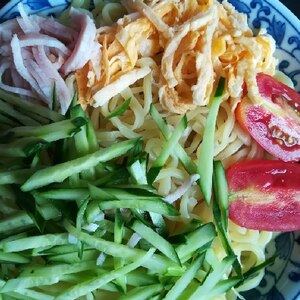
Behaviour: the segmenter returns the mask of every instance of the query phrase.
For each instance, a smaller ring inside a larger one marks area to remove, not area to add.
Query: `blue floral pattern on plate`
[[[298,91],[300,90],[300,21],[286,8],[277,0],[227,0],[241,12],[247,14],[250,26],[256,29],[263,27],[273,36],[277,44],[276,57],[280,60],[279,69],[288,75],[293,81]],[[300,300],[300,232],[281,233],[270,244],[267,249],[267,256],[278,255],[274,264],[266,269],[265,275],[258,288],[243,293],[244,298],[248,300]],[[0,10],[0,22],[14,17],[18,15],[17,8],[17,3],[22,2],[30,13],[40,13],[47,14],[58,13],[64,10],[69,4],[71,0],[12,0]]]
[[[10,19],[18,15],[19,15],[17,7],[17,5],[21,2],[29,13],[42,13],[47,15],[52,14],[58,13],[64,10],[69,5],[71,1],[69,0],[12,0],[1,9],[0,10],[0,22]]]

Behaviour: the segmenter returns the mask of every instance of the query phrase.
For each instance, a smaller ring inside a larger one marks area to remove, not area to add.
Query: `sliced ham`
[[[55,38],[47,36],[47,35],[39,33],[30,33],[20,38],[20,43],[21,47],[36,46],[42,45],[47,47],[56,48],[66,55],[70,55],[71,54],[71,50],[67,48],[64,44]]]
[[[24,65],[24,62],[22,54],[22,48],[21,48],[19,39],[17,35],[14,35],[11,41],[11,45],[13,57],[15,68],[18,72],[30,85],[34,91],[41,95],[43,94],[34,78],[31,76],[27,69]]]
[[[12,20],[8,20],[0,24],[0,40],[1,44],[4,42],[10,42],[14,33],[16,33],[20,32],[21,29],[16,19],[10,19]]]
[[[51,62],[46,55],[43,46],[39,46],[35,48],[33,48],[33,53],[36,61],[41,70],[46,76],[46,77],[50,79],[49,84],[51,88],[51,96],[52,94],[53,87],[55,81],[57,95],[61,106],[61,111],[64,115],[65,114],[70,104],[72,97],[68,88],[65,82],[59,73],[55,68]]]
[[[20,2],[17,6],[21,16],[17,18],[17,23],[18,21],[19,25],[25,34],[26,33],[35,32],[39,32],[40,30],[40,28],[36,22],[30,18],[29,17],[26,12],[22,3]]]
[[[93,56],[95,52],[99,51],[100,47],[98,43],[95,41],[96,35],[96,28],[94,23],[90,17],[74,9],[71,9],[71,16],[72,20],[75,24],[79,24],[80,28],[80,32],[74,48],[72,53],[66,61],[62,67],[62,71],[64,75],[66,75],[71,72],[83,67],[87,62],[91,56]]]
[[[51,108],[53,97],[53,89],[55,84],[61,111],[64,114],[67,110],[73,96],[74,91],[69,88],[64,80],[72,72],[79,68],[83,67],[90,59],[92,63],[100,60],[100,46],[96,39],[96,28],[92,19],[88,16],[75,9],[71,9],[70,14],[73,24],[78,26],[75,28],[70,28],[60,23],[53,18],[27,14],[21,2],[18,6],[21,16],[0,24],[0,54],[7,63],[0,65],[0,88],[25,96],[42,100]]]
[[[29,90],[19,87],[11,86],[4,83],[2,79],[4,72],[11,67],[11,64],[9,62],[5,62],[0,64],[0,88],[9,92],[16,93],[26,96],[33,96],[33,94],[31,90]],[[13,76],[12,78],[14,78]]]
[[[55,20],[51,17],[49,18],[43,17],[36,15],[30,17],[36,21],[39,25],[42,32],[50,36],[54,37],[63,42],[66,44],[70,44],[74,42],[78,37],[79,33],[75,30],[60,23]]]

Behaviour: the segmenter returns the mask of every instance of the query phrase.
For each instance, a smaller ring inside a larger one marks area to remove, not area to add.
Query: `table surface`
[[[282,3],[286,6],[300,19],[300,4],[299,0],[281,0]]]

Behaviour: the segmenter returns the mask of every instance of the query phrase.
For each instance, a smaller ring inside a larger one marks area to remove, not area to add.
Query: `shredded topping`
[[[50,107],[52,107],[54,84],[60,105],[60,111],[64,114],[67,110],[73,96],[65,81],[66,77],[72,72],[83,67],[89,61],[92,67],[94,62],[99,65],[100,49],[100,45],[95,41],[96,33],[96,28],[92,19],[88,16],[74,9],[70,9],[70,17],[73,23],[77,24],[78,28],[70,28],[61,24],[56,20],[49,18],[33,15],[27,15],[21,3],[18,6],[21,16],[5,22],[0,25],[0,38],[1,42],[0,51],[0,61],[1,65],[0,72],[0,88],[11,92],[20,94],[24,96],[41,100]],[[95,73],[98,68],[93,68]]]
[[[100,62],[101,76],[99,80],[90,81],[89,78],[94,78],[92,65],[87,65],[78,71],[77,82],[80,100],[83,105],[91,104],[96,107],[102,105],[115,95],[114,91],[110,88],[110,94],[106,87],[118,82],[128,86],[139,79],[133,80],[132,70],[137,71],[138,63],[141,58],[151,58],[156,64],[155,71],[151,65],[153,80],[159,85],[159,100],[166,110],[181,114],[197,106],[206,106],[209,102],[216,82],[221,76],[226,78],[226,96],[230,96],[238,101],[242,93],[242,85],[246,82],[251,95],[259,102],[259,97],[254,78],[259,71],[273,75],[276,65],[276,61],[273,56],[275,48],[274,40],[263,31],[254,36],[247,23],[246,15],[238,13],[231,4],[225,1],[221,4],[214,0],[206,1],[187,0],[183,1],[151,1],[146,3],[139,0],[124,0],[122,3],[130,13],[110,28],[105,27],[97,29],[98,41],[102,48],[102,56]],[[105,92],[105,98],[102,98],[102,88]],[[129,81],[128,74],[132,75]]]

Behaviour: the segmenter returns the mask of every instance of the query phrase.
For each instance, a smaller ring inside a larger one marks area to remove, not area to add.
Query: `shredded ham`
[[[22,37],[20,37],[20,46],[22,47],[37,46],[41,45],[44,46],[51,48],[56,48],[64,54],[66,55],[70,55],[71,51],[71,50],[67,48],[64,44],[55,38],[42,34],[38,33],[30,33]]]
[[[32,16],[27,14],[21,2],[18,6],[20,17],[0,24],[0,54],[4,61],[9,63],[2,64],[0,68],[0,88],[15,93],[28,97],[35,98],[37,101],[42,100],[50,107],[52,106],[54,84],[56,88],[57,97],[60,103],[60,111],[64,114],[67,110],[73,96],[73,90],[68,87],[65,81],[69,74],[77,69],[82,67],[90,60],[95,58],[95,62],[99,62],[100,52],[100,46],[96,39],[96,29],[92,19],[88,16],[75,9],[71,9],[70,14],[73,24],[77,24],[77,28],[69,28],[52,18],[34,15]],[[98,77],[101,76],[98,69]]]
[[[3,83],[3,82],[2,78],[5,71],[11,67],[11,64],[8,62],[2,62],[0,66],[0,88],[1,88],[8,91],[13,93],[17,93],[21,95],[28,96],[33,96],[33,95],[32,91],[19,87],[10,86]],[[17,80],[21,78],[17,76],[19,75],[18,74],[14,69],[14,74],[12,74],[13,81],[14,79],[15,81],[15,85],[18,86],[17,84],[18,82]]]
[[[72,8],[70,14],[71,12],[71,17],[73,22],[80,25],[80,31],[79,36],[72,53],[62,66],[62,71],[65,75],[82,67],[83,67],[90,58],[95,55],[95,52],[99,52],[100,46],[95,40],[96,34],[96,28],[92,20],[87,15],[79,13],[78,11]]]

